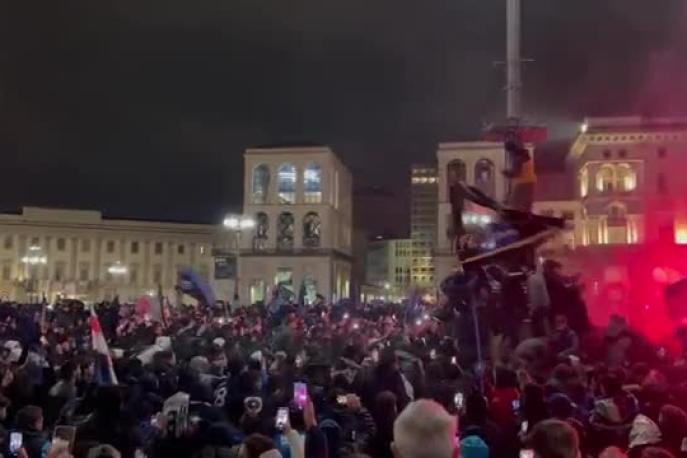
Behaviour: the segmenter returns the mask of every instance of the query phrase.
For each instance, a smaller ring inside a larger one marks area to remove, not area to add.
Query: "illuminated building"
[[[60,296],[90,301],[110,300],[116,295],[123,301],[134,301],[145,294],[157,296],[159,284],[164,294],[173,301],[176,296],[175,288],[179,270],[190,267],[214,284],[212,249],[217,228],[211,225],[116,219],[106,218],[96,211],[56,209],[25,207],[19,214],[0,214],[0,299],[40,301],[44,297],[51,301]]]
[[[383,295],[405,296],[411,285],[411,269],[413,257],[412,253],[413,239],[391,239],[389,240],[377,240],[369,242],[367,246],[366,269],[366,284],[377,287],[376,290]]]
[[[438,180],[436,168],[428,166],[414,165],[411,169],[411,231],[412,251],[411,282],[415,287],[434,288],[435,272],[434,253],[436,237],[437,215],[437,200]]]
[[[244,303],[269,300],[268,294],[276,284],[280,284],[298,294],[304,285],[308,301],[313,300],[316,293],[321,293],[329,302],[349,297],[351,284],[352,240],[352,180],[349,172],[329,147],[312,147],[277,147],[248,149],[245,154],[244,197],[243,214],[253,218],[256,226],[241,238],[241,253],[239,264],[240,299]]]

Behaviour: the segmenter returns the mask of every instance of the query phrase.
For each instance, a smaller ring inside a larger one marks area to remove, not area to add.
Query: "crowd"
[[[362,305],[344,302],[329,306],[320,301],[308,306],[286,303],[249,306],[226,314],[223,307],[177,306],[164,311],[165,320],[156,321],[133,304],[105,303],[89,308],[80,302],[66,301],[52,305],[0,303],[0,449],[4,456],[38,457],[272,457],[315,458],[354,457],[441,458],[460,457],[687,457],[687,364],[683,345],[676,351],[652,345],[630,329],[621,317],[615,317],[606,329],[583,329],[571,325],[577,319],[562,308],[553,308],[542,317],[546,330],[531,335],[532,325],[516,338],[509,326],[496,326],[498,315],[485,313],[481,333],[468,333],[485,356],[476,360],[459,322],[460,311],[415,303],[405,306],[379,303]],[[96,334],[109,344],[107,355],[96,342]],[[677,333],[678,342],[687,343],[687,333]]]

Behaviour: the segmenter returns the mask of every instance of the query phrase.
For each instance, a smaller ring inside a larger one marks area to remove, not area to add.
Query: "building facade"
[[[411,277],[413,256],[413,239],[391,239],[389,240],[376,240],[368,243],[368,248],[366,261],[366,285],[376,286],[379,291],[387,295],[401,296],[406,294],[412,284]]]
[[[438,181],[436,167],[413,165],[411,169],[411,230],[412,252],[411,281],[414,286],[422,288],[433,288],[435,275],[434,251],[436,239],[437,215],[437,197]]]
[[[456,268],[457,262],[454,244],[454,232],[452,220],[452,210],[450,200],[450,188],[456,181],[462,181],[479,189],[487,195],[502,202],[507,194],[507,181],[501,172],[506,169],[506,154],[503,143],[487,142],[454,142],[440,144],[437,152],[438,174],[438,193],[435,262],[436,266],[436,275],[435,282],[437,286]],[[463,220],[467,230],[473,225],[485,224],[491,222],[491,215],[487,213],[480,214],[477,209],[472,209],[470,205],[466,204]]]
[[[52,301],[60,296],[90,301],[111,299],[117,296],[123,301],[133,301],[145,294],[157,295],[159,284],[167,297],[174,298],[177,275],[181,269],[189,267],[211,280],[213,276],[214,266],[211,251],[215,235],[215,226],[205,225],[110,219],[104,218],[98,211],[66,210],[27,207],[19,214],[0,214],[0,297],[11,300],[39,300],[44,297]]]
[[[298,294],[304,287],[308,300],[314,300],[316,293],[322,294],[328,301],[349,297],[351,284],[352,242],[352,179],[348,170],[328,147],[277,147],[248,149],[245,154],[244,214],[255,221],[255,227],[241,239],[239,266],[240,297],[253,303],[265,300],[274,286],[280,284]]]

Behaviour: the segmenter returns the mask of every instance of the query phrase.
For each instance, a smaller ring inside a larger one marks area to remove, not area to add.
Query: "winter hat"
[[[489,458],[489,448],[483,440],[478,436],[473,435],[465,438],[460,441],[460,454],[461,458]]]

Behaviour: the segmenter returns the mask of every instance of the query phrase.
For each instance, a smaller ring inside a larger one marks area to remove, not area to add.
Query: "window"
[[[278,267],[275,277],[275,285],[284,287],[293,292],[293,276],[292,269],[287,267]]]
[[[495,182],[494,165],[490,160],[483,158],[475,164],[475,186],[486,195],[493,197],[495,193]]]
[[[206,245],[200,245],[199,248],[199,253],[201,256],[205,255],[207,250],[205,246]]]
[[[667,182],[665,173],[661,172],[657,174],[657,192],[660,194],[667,194],[668,190]]]
[[[110,253],[114,253],[115,248],[115,244],[114,241],[110,240],[109,239],[106,243],[106,252],[112,254]]]
[[[625,149],[621,149],[618,153],[619,158],[626,158],[627,156],[627,151]]]
[[[304,187],[305,193],[304,195],[305,203],[314,204],[318,204],[322,202],[322,176],[321,167],[316,163],[311,163],[304,169]]]
[[[262,212],[256,214],[256,225],[255,234],[253,240],[253,249],[259,251],[265,250],[267,247],[269,224],[269,218],[267,214]]]
[[[2,267],[2,280],[7,281],[11,280],[11,261],[4,261]]]
[[[177,247],[177,251],[178,255],[184,255],[185,253],[185,245],[181,244],[180,243]]]
[[[317,248],[320,246],[321,228],[321,223],[319,215],[315,212],[311,212],[306,214],[303,221],[303,246],[310,248]]]
[[[138,241],[135,241],[131,242],[131,253],[134,254],[138,254],[139,252],[140,246],[139,248],[139,243]]]
[[[318,286],[317,282],[314,277],[310,274],[305,274],[303,281],[303,287],[305,294],[304,300],[306,304],[310,305],[316,301],[318,290]]]
[[[285,212],[279,215],[277,230],[277,248],[281,250],[289,250],[293,249],[294,239],[294,217],[291,213]]]
[[[89,239],[84,239],[82,240],[81,241],[81,251],[85,253],[86,253],[90,252],[91,248],[91,240]]]
[[[64,280],[66,266],[65,262],[61,261],[59,261],[55,263],[54,274],[54,280],[58,282],[60,282]]]
[[[265,204],[268,200],[269,190],[270,174],[269,167],[264,164],[260,164],[253,169],[252,184],[252,191],[253,203],[258,204]]]
[[[583,199],[588,195],[589,185],[589,175],[587,167],[583,167],[580,171],[579,178],[579,182],[580,195]]]
[[[612,155],[611,151],[607,149],[603,151],[603,157],[606,159],[610,159]]]
[[[139,265],[136,263],[132,263],[129,267],[129,280],[131,284],[137,285],[139,281]]]
[[[13,245],[13,236],[11,235],[6,235],[4,238],[3,245],[5,250],[8,250],[12,249]]]
[[[38,246],[40,245],[40,241],[38,237],[32,237],[31,240],[30,246]]]
[[[154,253],[157,255],[161,255],[163,252],[163,246],[162,242],[156,242],[154,248]]]
[[[162,269],[161,265],[157,264],[153,266],[153,283],[157,285],[157,284],[161,284],[162,280]]]
[[[83,282],[85,282],[89,280],[90,276],[90,267],[88,263],[84,262],[83,262],[79,264],[79,280]]]
[[[603,193],[608,193],[613,191],[614,187],[614,166],[607,164],[601,166],[596,175],[596,186],[597,190]]]
[[[450,195],[451,189],[452,186],[461,181],[466,181],[467,169],[465,164],[462,160],[456,159],[450,162],[447,166],[447,175],[448,195]]]
[[[603,239],[604,243],[611,244],[624,244],[628,242],[628,221],[626,215],[626,208],[621,204],[616,203],[609,206],[607,210],[606,229]]]
[[[657,153],[658,157],[662,159],[667,157],[667,149],[664,147],[660,147],[659,149],[658,147]]]
[[[251,304],[255,304],[259,302],[265,302],[265,281],[261,279],[257,279],[252,282],[250,290],[250,296]]]
[[[637,186],[637,174],[631,166],[627,164],[620,164],[616,167],[617,181],[618,181],[617,185],[618,189],[625,192],[629,192],[635,190]]]
[[[575,216],[573,211],[563,211],[561,214],[562,218],[567,221],[571,221],[575,219]]]
[[[56,240],[56,244],[57,250],[62,252],[65,251],[66,247],[66,240],[63,238],[59,238]]]
[[[279,204],[291,204],[295,203],[295,196],[296,174],[297,174],[295,166],[291,164],[282,164],[278,170],[278,186]]]

